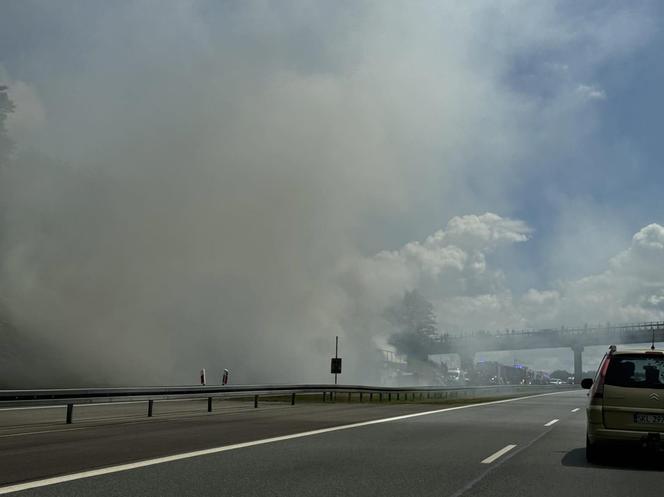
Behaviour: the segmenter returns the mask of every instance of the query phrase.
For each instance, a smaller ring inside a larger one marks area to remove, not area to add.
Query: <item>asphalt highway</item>
[[[642,452],[614,451],[602,465],[589,465],[584,458],[586,392],[577,390],[497,402],[460,406],[401,404],[397,405],[319,404],[274,407],[262,410],[99,425],[93,424],[57,431],[54,425],[34,434],[27,431],[0,438],[0,493],[18,490],[22,481],[30,487],[11,494],[23,496],[447,496],[661,496],[664,489],[664,461]]]

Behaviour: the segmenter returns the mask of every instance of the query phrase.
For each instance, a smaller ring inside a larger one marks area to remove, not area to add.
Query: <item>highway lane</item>
[[[663,478],[661,459],[655,462],[632,455],[615,459],[602,466],[586,465],[583,455],[585,427],[583,407],[586,401],[585,392],[573,391],[463,408],[251,446],[27,490],[16,494],[28,496],[153,495],[248,496],[271,495],[334,496],[349,495],[459,496],[538,495],[661,495]],[[391,406],[382,414],[407,414],[404,410],[415,406]],[[304,406],[302,412],[307,411],[314,419],[317,406]],[[263,419],[271,425],[273,413]],[[261,439],[259,430],[253,440]],[[350,409],[362,406],[345,406]]]
[[[183,452],[197,450],[357,422],[432,409],[432,405],[372,403],[350,404],[344,402],[320,404],[300,403],[295,406],[277,402],[263,402],[257,410],[240,402],[220,401],[211,415],[206,412],[207,404],[189,404],[191,410],[187,416],[182,407],[174,414],[171,406],[157,408],[161,414],[154,418],[130,416],[135,406],[99,406],[101,417],[89,417],[72,425],[65,425],[62,417],[46,409],[28,413],[27,419],[19,426],[12,426],[7,419],[4,427],[0,422],[0,485],[41,478]],[[0,414],[0,419],[7,414],[25,413],[26,411],[7,411]]]

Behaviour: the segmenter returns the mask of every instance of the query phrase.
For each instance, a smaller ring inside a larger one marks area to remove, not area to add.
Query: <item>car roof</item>
[[[647,355],[654,354],[658,355],[660,354],[664,354],[664,350],[658,349],[653,350],[649,349],[621,349],[623,350],[618,350],[612,355],[636,355],[640,354]]]

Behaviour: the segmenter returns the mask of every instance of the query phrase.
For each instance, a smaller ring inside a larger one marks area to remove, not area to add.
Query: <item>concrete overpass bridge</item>
[[[458,354],[462,369],[469,370],[473,368],[475,352],[508,351],[530,349],[561,348],[570,347],[574,355],[574,372],[576,383],[580,382],[582,375],[582,353],[585,346],[620,344],[651,343],[654,334],[655,342],[664,342],[664,321],[590,327],[550,329],[498,333],[480,332],[457,336],[441,335],[431,343],[430,354]]]

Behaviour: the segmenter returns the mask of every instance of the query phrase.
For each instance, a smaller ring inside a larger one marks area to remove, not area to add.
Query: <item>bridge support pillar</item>
[[[582,379],[583,372],[582,359],[582,354],[584,349],[584,345],[573,345],[572,348],[574,355],[574,372],[575,384],[580,384]]]
[[[465,352],[460,352],[458,353],[460,361],[460,369],[469,373],[472,373],[474,369],[474,364],[475,352],[469,351]]]

